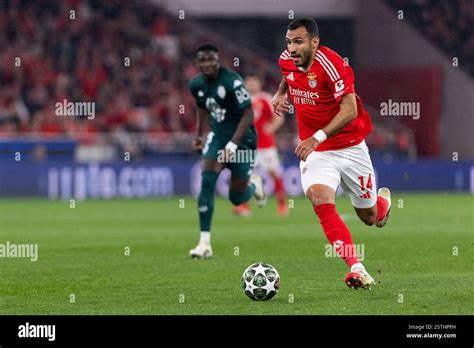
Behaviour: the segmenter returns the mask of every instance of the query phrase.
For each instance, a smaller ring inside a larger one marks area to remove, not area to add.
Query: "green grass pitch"
[[[68,202],[28,199],[0,199],[0,243],[38,243],[39,253],[38,262],[17,258],[0,258],[0,314],[164,314],[169,315],[204,314],[312,314],[473,314],[474,244],[474,197],[466,194],[399,194],[393,197],[392,217],[385,228],[367,227],[356,218],[347,197],[338,198],[337,206],[352,232],[354,241],[365,246],[365,267],[380,283],[373,291],[351,290],[342,281],[348,270],[342,259],[325,257],[326,240],[310,204],[303,198],[296,198],[288,219],[277,216],[274,198],[263,210],[253,207],[253,216],[248,219],[232,216],[230,201],[221,198],[217,200],[212,237],[214,258],[206,261],[189,259],[188,252],[198,241],[198,227],[196,201],[190,197],[155,200],[78,201],[75,208],[70,208]],[[241,274],[248,265],[259,260],[273,264],[281,274],[282,288],[272,300],[265,302],[254,302],[247,298],[241,288]]]

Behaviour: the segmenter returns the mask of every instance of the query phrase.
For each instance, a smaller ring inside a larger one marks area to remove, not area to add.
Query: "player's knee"
[[[366,212],[359,214],[358,214],[360,219],[367,225],[370,226],[374,225],[376,221],[376,216],[375,212],[371,211],[366,211]]]
[[[233,205],[237,206],[245,202],[244,196],[242,193],[233,191],[229,191],[229,199]]]
[[[231,182],[229,188],[229,194],[232,192],[238,194],[245,192],[247,185],[246,183],[241,183]]]
[[[366,225],[371,226],[375,224],[375,217],[371,218],[373,217],[365,217],[367,218],[363,219],[363,221]]]
[[[334,203],[334,199],[329,194],[321,193],[308,192],[307,196],[308,198],[311,202],[313,206],[317,206],[323,204],[332,204]]]
[[[230,180],[229,189],[229,193],[233,192],[237,194],[244,194],[247,189],[248,183],[248,179],[233,175]]]

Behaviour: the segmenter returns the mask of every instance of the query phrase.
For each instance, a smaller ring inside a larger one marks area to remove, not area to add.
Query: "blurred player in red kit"
[[[274,181],[274,189],[278,204],[278,214],[284,216],[288,215],[288,210],[283,182],[281,175],[281,169],[276,142],[275,137],[275,133],[281,126],[284,122],[283,118],[279,117],[274,114],[271,101],[273,97],[268,93],[262,91],[262,83],[260,77],[255,73],[246,75],[245,84],[251,96],[252,106],[254,113],[254,124],[256,128],[258,137],[257,148],[258,152],[257,157],[257,167],[260,167],[267,171]],[[233,208],[235,214],[241,216],[251,216],[250,207],[248,203],[244,203]]]
[[[365,139],[372,129],[370,117],[363,107],[362,102],[355,92],[353,70],[338,54],[327,47],[320,45],[319,29],[315,21],[308,18],[298,18],[288,25],[286,36],[287,49],[280,55],[279,64],[283,77],[278,90],[272,101],[275,113],[281,115],[289,110],[288,94],[295,108],[300,141],[294,152],[300,160],[301,181],[304,191],[311,203],[327,238],[336,251],[351,269],[345,278],[346,285],[353,288],[369,289],[376,284],[360,261],[350,231],[335,209],[335,195],[339,184],[349,194],[353,206],[359,218],[368,225],[384,226],[390,216],[391,198],[389,188],[380,188],[377,194],[374,171]]]

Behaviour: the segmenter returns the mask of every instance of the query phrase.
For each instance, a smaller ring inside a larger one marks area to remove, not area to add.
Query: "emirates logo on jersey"
[[[316,79],[317,75],[313,72],[309,71],[307,75],[309,85],[311,88],[315,88],[317,86],[317,82]]]

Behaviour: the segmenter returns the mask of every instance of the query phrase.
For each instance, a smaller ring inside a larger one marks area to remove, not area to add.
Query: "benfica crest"
[[[315,88],[317,86],[317,82],[316,79],[317,75],[313,72],[309,71],[307,75],[308,79],[309,86],[312,88]]]

